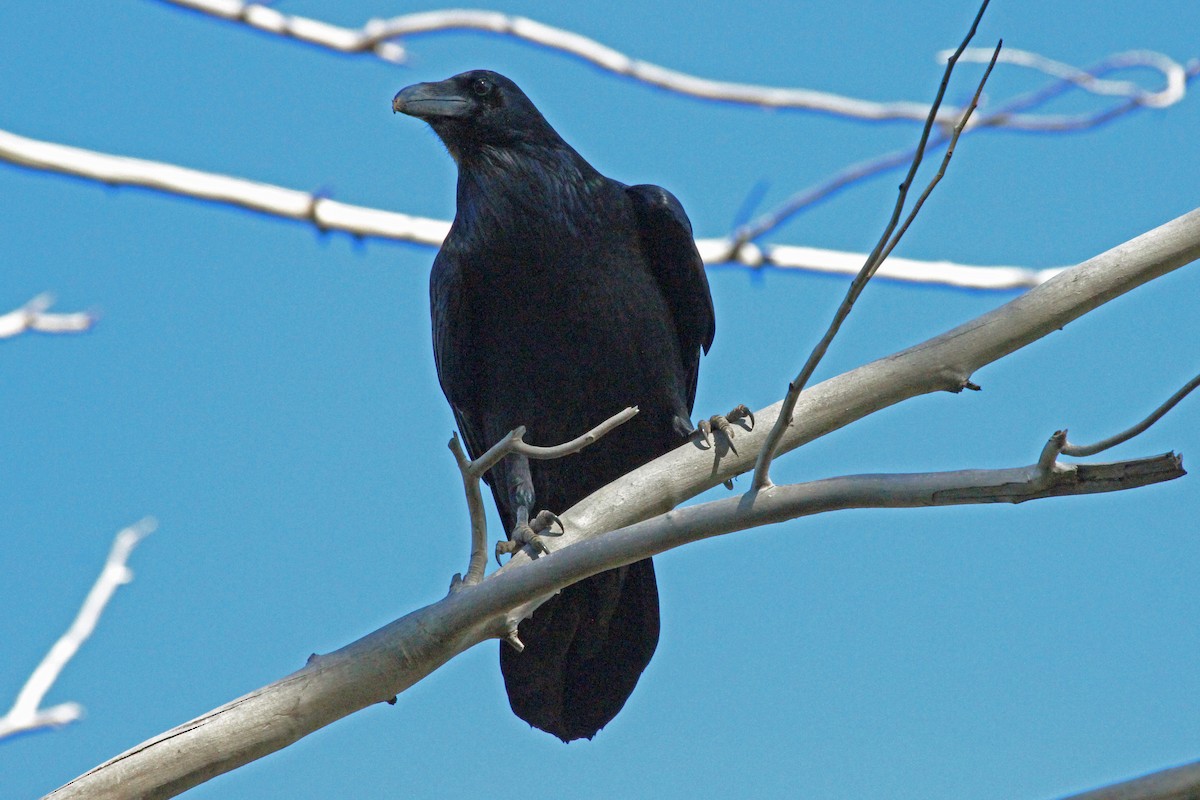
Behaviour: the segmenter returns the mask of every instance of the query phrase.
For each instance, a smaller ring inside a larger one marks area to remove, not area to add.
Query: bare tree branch
[[[23,306],[10,312],[0,315],[0,339],[10,338],[28,331],[56,334],[82,332],[90,329],[97,320],[97,316],[89,312],[61,313],[51,313],[47,311],[54,304],[54,296],[49,293],[42,293],[33,298]]]
[[[1193,763],[1164,770],[1119,783],[1069,796],[1062,800],[1194,800],[1200,796],[1200,762]]]
[[[865,120],[905,119],[922,122],[929,112],[926,105],[914,102],[881,103],[806,89],[763,86],[714,80],[692,75],[633,58],[585,36],[522,17],[486,10],[445,9],[374,20],[355,30],[305,17],[285,14],[264,4],[234,0],[161,0],[171,4],[342,53],[371,53],[387,62],[402,63],[407,60],[406,49],[395,40],[408,36],[458,30],[471,30],[509,37],[572,56],[607,71],[684,96],[767,108],[808,110]],[[1167,90],[1153,94],[1132,83],[1098,84],[1080,78],[1074,82],[1082,91],[1133,98],[1156,96],[1166,105],[1183,97]],[[1163,54],[1146,52],[1136,65],[1158,70],[1171,88],[1183,67]],[[1045,119],[1038,115],[1009,116],[1000,125],[1025,130],[1067,130],[1059,118]],[[1013,58],[1012,63],[1058,76],[1074,68],[1035,54],[1026,59]],[[940,115],[938,120],[951,125],[961,114],[961,109],[950,109]],[[1141,106],[1163,107],[1147,101],[1124,107],[1122,114]]]
[[[1143,432],[1156,422],[1200,384],[1200,375],[1197,375],[1143,420],[1126,430],[1090,445],[1076,445],[1065,443],[1062,451],[1066,455],[1080,457],[1088,456],[1098,453],[1122,443],[1138,435]]]
[[[1064,80],[1084,90],[1098,95],[1115,96],[1138,100],[1143,105],[1160,108],[1171,105],[1181,100],[1186,92],[1187,67],[1155,51],[1136,50],[1112,55],[1101,62],[1103,71],[1144,67],[1162,72],[1165,84],[1159,91],[1147,91],[1134,82],[1099,78],[1097,69],[1081,69],[1026,50],[1007,48],[999,57],[997,63],[1021,66]],[[993,57],[992,51],[985,48],[967,48],[959,58],[964,62],[988,63]],[[939,59],[949,57],[952,51],[946,50],[938,54]]]
[[[790,382],[783,403],[783,410],[770,430],[757,458],[752,485],[756,490],[770,485],[769,470],[783,437],[785,427],[790,423],[797,400],[861,293],[916,217],[926,199],[942,178],[954,151],[954,145],[976,106],[1002,45],[997,44],[993,58],[978,84],[971,101],[954,127],[952,137],[940,167],[915,204],[903,224],[897,229],[910,187],[921,164],[933,125],[959,56],[969,44],[990,1],[984,0],[968,32],[958,48],[948,59],[937,93],[930,110],[907,175],[901,184],[892,215],[875,247],[852,282],[843,301],[825,333],[813,350],[797,377]]]
[[[974,115],[963,134],[1004,126],[1011,120],[1019,121],[1007,127],[1041,131],[1073,131],[1089,129],[1111,121],[1140,105],[1155,106],[1160,95],[1175,96],[1175,82],[1182,81],[1183,86],[1200,76],[1200,59],[1193,59],[1186,67],[1170,62],[1175,66],[1163,70],[1168,78],[1167,86],[1159,93],[1137,92],[1118,105],[1088,114],[1072,116],[1019,116],[1016,112],[1043,104],[1066,90],[1091,80],[1106,93],[1111,93],[1110,86],[1125,86],[1127,82],[1100,80],[1099,76],[1121,69],[1143,65],[1142,61],[1154,61],[1161,55],[1153,52],[1136,51],[1112,56],[1089,68],[1082,70],[1028,53],[1021,53],[1021,59],[1042,60],[1055,67],[1046,71],[1062,76],[1057,82],[991,107],[986,114]],[[780,226],[799,213],[875,175],[910,164],[916,153],[915,147],[889,153],[849,166],[818,184],[795,193],[773,209],[735,231],[734,242],[754,241]],[[925,151],[933,152],[949,143],[951,132],[939,132],[929,140]],[[969,48],[963,53],[975,59],[992,55],[992,50]],[[939,55],[949,57],[951,50]]]
[[[109,154],[23,137],[0,129],[0,160],[37,170],[59,172],[113,186],[132,186],[239,207],[308,224],[321,230],[339,231],[360,237],[375,237],[439,247],[450,227],[450,222],[342,203],[311,193],[159,162]],[[761,246],[748,242],[739,245],[728,239],[698,239],[696,245],[708,265],[733,261],[756,268],[767,266],[810,270],[823,273],[856,274],[866,254],[784,245]],[[1059,272],[1061,268],[1035,269],[1007,266],[987,267],[893,258],[880,269],[880,277],[916,283],[934,283],[965,288],[990,289],[1026,288],[1038,285]]]
[[[55,798],[167,797],[280,748],[357,709],[392,698],[461,651],[488,638],[503,637],[512,624],[558,588],[616,563],[625,563],[688,540],[816,511],[865,506],[915,506],[936,503],[1015,501],[1012,483],[1030,483],[1029,492],[1051,494],[1138,485],[1179,475],[1175,456],[1099,468],[1095,481],[1067,465],[1037,465],[1020,469],[916,476],[865,476],[768,489],[708,504],[671,511],[678,503],[752,467],[752,448],[728,457],[689,443],[597,491],[562,515],[567,528],[562,547],[534,562],[523,552],[486,580],[398,620],[339,651],[313,659],[304,669],[143,743],[50,794]],[[1005,305],[936,338],[814,386],[804,393],[782,447],[788,450],[910,396],[959,387],[974,370],[1052,332],[1113,298],[1200,257],[1200,213],[1199,209],[1094,258]],[[781,404],[756,412],[772,423]],[[756,430],[743,434],[760,446],[766,437]]]
[[[0,720],[0,740],[13,735],[40,729],[61,727],[83,717],[83,707],[76,703],[66,703],[40,709],[41,702],[67,664],[93,632],[103,612],[118,586],[130,582],[133,576],[127,565],[131,553],[140,541],[155,530],[156,522],[151,518],[146,518],[121,531],[116,535],[102,571],[84,601],[75,619],[35,669],[18,694],[13,706]]]
[[[907,475],[850,476],[791,486],[772,486],[762,491],[674,511],[560,551],[515,570],[505,568],[481,584],[461,589],[432,605],[412,613],[338,651],[311,659],[303,669],[139,745],[52,793],[48,798],[168,797],[288,744],[335,720],[371,704],[388,701],[462,651],[489,638],[499,638],[510,626],[508,609],[532,603],[587,576],[705,538],[811,514],[846,508],[943,506],[970,503],[1017,502],[1044,497],[1124,489],[1172,479],[1183,475],[1177,456],[1172,455],[1108,465],[1044,467],[1038,464],[1021,468]]]
[[[477,583],[484,577],[487,559],[487,536],[486,515],[479,483],[485,473],[509,454],[518,454],[541,460],[557,459],[580,451],[631,419],[638,413],[638,407],[628,407],[573,440],[559,445],[547,447],[531,445],[523,441],[526,426],[519,426],[473,461],[468,460],[456,432],[449,442],[464,483],[470,520],[472,545],[469,565],[465,578],[455,574],[450,589],[455,592],[462,584],[469,585]]]

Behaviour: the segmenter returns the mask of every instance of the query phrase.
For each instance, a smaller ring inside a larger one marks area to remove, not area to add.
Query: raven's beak
[[[436,83],[422,83],[409,86],[395,95],[392,105],[393,112],[399,112],[422,119],[465,116],[468,112],[471,104],[469,100],[461,95],[459,87],[450,80]]]

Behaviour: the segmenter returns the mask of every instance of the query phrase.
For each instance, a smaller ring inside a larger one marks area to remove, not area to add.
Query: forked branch
[[[790,424],[799,397],[864,288],[905,233],[933,189],[940,181],[953,154],[955,145],[976,106],[1003,43],[998,43],[988,67],[984,73],[970,102],[955,125],[939,170],[930,181],[901,226],[900,221],[910,187],[921,164],[930,135],[958,58],[970,42],[990,1],[984,0],[968,32],[956,51],[949,58],[936,96],[931,106],[907,175],[901,185],[891,218],[875,247],[852,282],[843,301],[826,332],[813,350],[801,371],[789,385],[780,414],[773,425],[757,458],[751,490],[760,490],[770,485],[770,467],[782,441],[785,429]]]
[[[146,518],[121,531],[115,537],[104,566],[67,631],[54,644],[19,692],[10,710],[0,718],[0,740],[16,734],[64,726],[80,719],[84,708],[73,701],[42,709],[41,703],[65,667],[94,631],[105,608],[119,586],[129,582],[133,578],[127,562],[137,544],[154,530],[157,523],[151,518]]]
[[[54,303],[54,296],[49,293],[42,293],[31,299],[24,306],[4,314],[0,314],[0,339],[10,338],[28,331],[54,334],[59,333],[76,333],[88,330],[96,323],[97,315],[87,312],[53,313],[48,310]]]
[[[470,517],[471,535],[471,556],[465,577],[456,574],[451,581],[451,592],[465,585],[473,585],[482,580],[486,569],[488,540],[485,509],[479,483],[485,473],[509,454],[516,454],[539,460],[557,459],[580,451],[631,419],[638,413],[638,407],[628,407],[577,438],[557,446],[539,446],[528,444],[523,439],[527,429],[520,425],[475,460],[469,460],[455,432],[448,445],[454,455],[462,477]]]

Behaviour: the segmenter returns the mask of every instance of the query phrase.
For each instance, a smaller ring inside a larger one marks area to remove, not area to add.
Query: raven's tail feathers
[[[592,737],[621,710],[655,651],[659,634],[659,604],[652,560],[646,559],[627,566],[604,572],[568,587],[540,607],[531,618],[520,623],[518,634],[526,648],[520,652],[501,641],[500,663],[512,711],[530,724],[566,741]]]

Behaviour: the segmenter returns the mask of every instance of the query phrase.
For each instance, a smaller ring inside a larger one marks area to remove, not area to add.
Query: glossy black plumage
[[[476,70],[439,83],[410,86],[395,97],[393,109],[427,120],[458,164],[457,213],[451,230],[434,263],[431,279],[433,340],[439,379],[473,458],[520,424],[528,427],[527,442],[549,445],[572,439],[625,407],[637,404],[641,412],[631,421],[581,453],[558,460],[529,462],[511,457],[491,471],[487,479],[507,530],[518,523],[518,508],[559,512],[630,470],[683,443],[690,421],[700,355],[713,342],[714,318],[708,286],[685,212],[670,192],[652,185],[628,186],[601,175],[563,141],[516,85],[496,73]],[[658,598],[652,562],[648,559],[571,585],[520,624],[523,653],[501,643],[501,665],[512,709],[526,721],[565,740],[591,737],[620,711],[655,650],[659,631]]]

